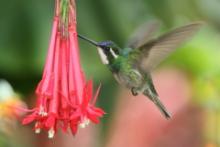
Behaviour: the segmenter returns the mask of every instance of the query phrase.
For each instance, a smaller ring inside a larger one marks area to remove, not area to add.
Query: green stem
[[[67,35],[68,29],[67,31],[68,27],[68,23],[69,19],[68,17],[69,9],[69,0],[61,0],[61,5],[60,3],[61,9],[61,23],[62,33],[65,37]]]

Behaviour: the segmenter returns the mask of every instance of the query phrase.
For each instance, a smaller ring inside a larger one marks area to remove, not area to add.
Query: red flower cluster
[[[46,63],[44,70],[42,79],[38,85],[36,90],[37,98],[37,103],[36,108],[33,109],[33,113],[27,116],[23,120],[23,124],[28,124],[35,121],[35,126],[34,128],[36,133],[40,133],[41,129],[48,131],[48,137],[52,139],[58,127],[61,127],[65,132],[70,127],[72,134],[76,134],[78,126],[85,127],[91,121],[95,123],[99,123],[99,118],[102,117],[105,112],[102,109],[95,107],[96,100],[100,89],[100,85],[93,98],[93,84],[91,80],[86,82],[83,72],[80,65],[79,53],[77,36],[76,25],[76,17],[74,7],[72,7],[70,0],[68,6],[67,24],[62,20],[67,20],[63,16],[62,9],[66,9],[65,5],[60,5],[60,1],[57,0],[57,4],[56,15],[54,19],[51,38]]]

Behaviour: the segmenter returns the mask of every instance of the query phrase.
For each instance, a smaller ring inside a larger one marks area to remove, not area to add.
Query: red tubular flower
[[[56,0],[56,14],[54,18],[51,37],[47,58],[43,74],[42,79],[36,88],[37,100],[36,108],[34,108],[32,114],[26,116],[23,120],[23,124],[28,124],[35,121],[35,126],[34,128],[36,133],[40,133],[41,129],[48,131],[48,137],[52,139],[57,129],[60,127],[65,131],[70,127],[72,134],[76,134],[78,126],[85,127],[91,121],[95,123],[99,123],[99,118],[103,116],[105,112],[101,109],[95,107],[95,103],[100,89],[100,85],[93,99],[93,82],[90,80],[87,84],[85,79],[84,74],[80,65],[79,51],[76,27],[76,16],[73,1],[67,0]],[[58,125],[59,122],[61,122],[62,126]]]
[[[105,113],[102,109],[98,108],[95,107],[95,103],[98,96],[99,91],[100,89],[100,85],[99,87],[95,94],[93,100],[92,97],[93,97],[92,84],[93,84],[91,80],[90,79],[84,88],[83,92],[83,96],[82,103],[78,105],[77,106],[76,111],[71,115],[70,120],[72,121],[76,121],[80,123],[80,127],[83,128],[85,128],[89,123],[91,121],[96,124],[99,123],[99,117],[102,117]]]

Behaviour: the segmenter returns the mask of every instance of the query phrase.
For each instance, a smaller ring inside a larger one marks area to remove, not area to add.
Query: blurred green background
[[[141,24],[155,19],[161,21],[161,33],[171,29],[194,21],[201,20],[206,23],[193,39],[185,44],[166,60],[162,65],[163,67],[172,66],[184,72],[190,81],[192,92],[191,104],[201,107],[205,114],[205,122],[208,127],[204,129],[203,145],[211,143],[210,147],[219,145],[220,140],[218,119],[220,115],[219,113],[220,105],[219,97],[220,93],[220,63],[219,59],[220,55],[220,0],[122,0],[95,0],[77,0],[77,9],[78,31],[79,33],[98,41],[107,40],[112,40],[122,46],[123,46],[131,33]],[[29,97],[33,95],[36,85],[41,78],[43,67],[45,60],[53,17],[54,7],[54,0],[0,0],[0,78],[8,80],[19,94],[20,93],[25,101],[30,101]],[[111,122],[113,111],[117,101],[116,97],[118,90],[118,86],[111,74],[104,65],[102,65],[94,47],[80,41],[82,66],[88,78],[93,78],[97,84],[101,82],[103,85],[101,95],[99,99],[99,105],[104,108],[109,115],[102,120],[102,138],[107,138],[108,126]],[[1,138],[2,146],[12,146],[5,140]]]

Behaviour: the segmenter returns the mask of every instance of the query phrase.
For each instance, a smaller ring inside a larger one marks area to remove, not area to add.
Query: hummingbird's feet
[[[134,87],[132,87],[131,90],[133,96],[137,96],[138,94],[137,89]]]

